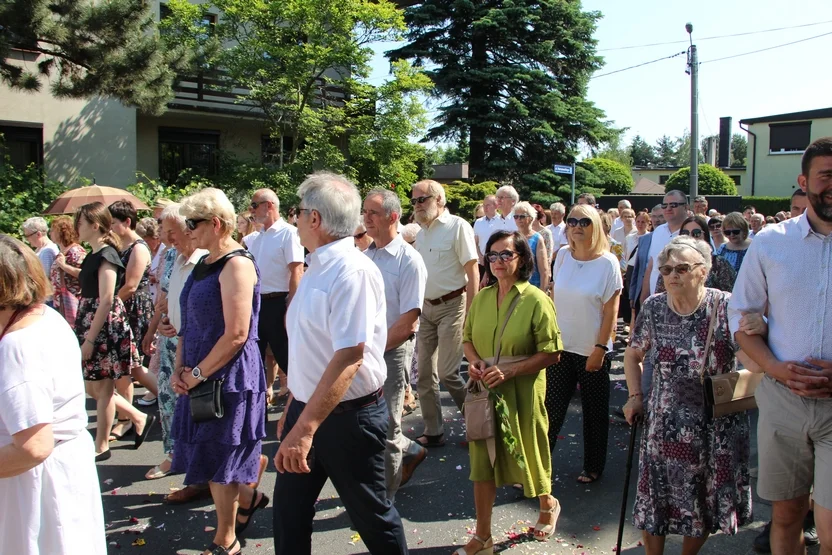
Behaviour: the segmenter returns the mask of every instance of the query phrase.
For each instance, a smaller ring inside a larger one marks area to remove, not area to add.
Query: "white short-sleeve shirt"
[[[397,235],[393,240],[384,247],[380,248],[376,247],[374,243],[364,252],[380,269],[384,283],[386,302],[386,318],[388,331],[402,315],[414,309],[421,310],[424,300],[427,272],[423,260],[417,251],[403,240],[401,235]]]
[[[476,220],[473,227],[474,233],[478,242],[479,252],[484,255],[486,251],[486,246],[488,241],[493,233],[506,229],[506,222],[507,220],[496,214],[495,217],[491,218],[483,217]]]
[[[563,246],[568,244],[566,233],[566,222],[560,222],[562,223],[555,225],[551,223],[548,227],[552,234],[553,251],[556,252]]]
[[[422,257],[428,272],[428,278],[425,294],[425,299],[436,299],[466,286],[467,278],[464,267],[469,262],[478,260],[473,229],[466,221],[445,211],[427,227],[423,227],[417,235],[414,246]]]
[[[658,266],[658,256],[671,239],[679,235],[679,231],[671,232],[669,227],[666,223],[657,227],[654,231],[648,256],[650,261],[652,261],[652,269],[650,277],[650,295],[655,294],[659,275]]]
[[[246,245],[254,257],[260,272],[261,284],[261,294],[288,292],[289,288],[290,274],[288,265],[292,263],[302,263],[304,259],[303,248],[300,243],[296,228],[287,223],[281,217],[272,226],[252,239],[246,239]]]
[[[611,252],[606,252],[596,259],[588,261],[577,261],[573,258],[571,249],[564,248],[559,251],[555,262],[553,274],[553,295],[557,316],[558,327],[561,331],[565,351],[589,357],[598,342],[598,336],[602,322],[604,304],[610,300],[616,292],[624,288],[618,259]],[[611,338],[606,341],[607,348],[612,350],[612,342]]]
[[[178,333],[181,329],[181,308],[180,301],[182,291],[187,280],[196,265],[202,257],[210,253],[204,249],[195,249],[187,260],[182,254],[178,254],[174,262],[168,286],[168,317],[171,324]]]
[[[309,401],[336,351],[364,344],[363,361],[342,401],[363,397],[381,388],[388,372],[383,357],[387,339],[387,320],[384,283],[380,269],[355,247],[351,236],[318,248],[308,256],[309,266],[288,309],[286,326],[289,340],[289,360],[293,360],[293,369],[288,378],[288,386],[295,399],[305,403]]]

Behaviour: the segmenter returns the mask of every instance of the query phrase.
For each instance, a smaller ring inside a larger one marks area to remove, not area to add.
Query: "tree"
[[[747,156],[748,142],[746,137],[741,134],[733,134],[731,142],[731,167],[744,167],[747,163]]]
[[[664,135],[657,140],[655,149],[656,159],[656,165],[662,167],[667,167],[678,166],[677,153],[678,147],[677,140],[673,139],[666,135]]]
[[[634,163],[629,149],[621,145],[621,140],[627,129],[611,129],[611,137],[602,145],[600,149],[591,149],[593,157],[603,158],[616,161],[630,168]]]
[[[483,182],[474,184],[461,181],[455,181],[445,186],[446,198],[446,205],[451,213],[469,221],[473,220],[475,206],[482,202],[485,196],[495,194],[498,186],[497,182]]]
[[[720,170],[708,164],[703,164],[698,167],[699,176],[698,185],[698,191],[700,195],[737,195],[737,190],[736,185],[733,180]],[[684,167],[674,173],[669,177],[665,186],[667,191],[675,189],[679,190],[687,194],[690,192],[690,167]]]
[[[548,187],[557,182],[550,168],[555,163],[568,163],[573,160],[580,144],[597,147],[610,137],[610,125],[604,120],[604,113],[585,98],[591,73],[601,67],[602,60],[596,53],[593,35],[600,12],[583,12],[579,3],[556,0],[523,0],[474,2],[450,0],[433,0],[408,7],[405,13],[408,44],[387,54],[391,60],[410,59],[418,66],[425,66],[435,85],[435,94],[442,102],[434,125],[426,135],[429,140],[457,139],[467,135],[470,152],[469,170],[475,179],[511,180],[523,192]]]
[[[648,144],[640,135],[636,135],[633,140],[629,148],[629,152],[633,165],[638,166],[647,166],[656,164],[657,158],[656,153],[651,145]]]
[[[594,178],[585,178],[580,185],[586,185],[602,189],[605,194],[627,194],[631,192],[634,185],[632,175],[628,167],[618,162],[602,158],[593,158],[581,162],[580,166],[588,171]]]
[[[180,45],[168,45],[160,41],[150,9],[150,4],[144,0],[110,0],[106,2],[91,2],[87,0],[5,0],[0,7],[0,80],[14,89],[39,91],[47,79],[51,79],[51,91],[54,96],[64,98],[84,98],[96,95],[109,96],[149,113],[160,114],[173,97],[172,87],[178,71],[185,69],[190,57],[188,49]],[[24,50],[39,53],[35,71],[20,62],[13,50]]]

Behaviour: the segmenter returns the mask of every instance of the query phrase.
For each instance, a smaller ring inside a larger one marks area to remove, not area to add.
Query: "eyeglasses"
[[[714,221],[716,222],[710,222],[708,225],[709,229],[720,229],[722,226],[722,222],[718,221]]]
[[[680,230],[679,235],[682,236],[691,236],[695,238],[699,238],[703,237],[704,232],[700,229],[688,230],[686,230],[682,229],[684,230]]]
[[[354,235],[353,237],[355,240],[359,240],[363,238],[367,233],[367,231],[365,231]]]
[[[697,263],[693,264],[680,264],[675,266],[665,265],[659,267],[658,269],[660,273],[664,276],[668,276],[674,272],[679,275],[684,275],[690,272],[694,267],[705,265],[702,263]]]
[[[728,236],[726,237],[736,236],[740,236],[742,232],[740,229],[723,229],[723,235]]]
[[[526,214],[516,214],[512,216],[515,220],[529,218],[532,217]]]
[[[259,206],[263,204],[269,203],[272,201],[265,200],[263,201],[258,201],[260,202],[253,201],[250,203],[250,207],[252,210],[256,210]]]
[[[185,220],[186,226],[190,231],[194,231],[200,223],[207,221],[207,219],[187,219]]]
[[[487,252],[485,255],[486,260],[491,263],[497,262],[498,259],[506,263],[516,257],[518,253],[509,250],[505,250],[500,252],[492,251]]]
[[[28,234],[24,234],[24,238],[28,239],[27,240],[31,237],[41,232],[37,231],[34,231],[34,232]]]
[[[411,199],[412,203],[421,205],[421,204],[434,197],[431,195],[425,195],[427,196],[423,196],[412,198]]]
[[[666,209],[668,208],[675,209],[681,206],[686,206],[686,203],[682,202],[671,202],[669,203],[662,203],[661,206],[662,209]]]
[[[583,228],[589,227],[592,223],[592,220],[588,218],[583,218],[579,219],[573,218],[567,218],[566,222],[568,226],[573,228],[579,226]]]

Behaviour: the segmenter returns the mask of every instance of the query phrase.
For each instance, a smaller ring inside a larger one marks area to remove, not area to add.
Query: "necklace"
[[[699,297],[696,305],[694,309],[688,313],[682,313],[678,311],[675,307],[675,303],[672,298],[668,294],[668,306],[672,312],[683,318],[688,317],[694,314],[700,307],[703,301],[705,296],[704,290]]]

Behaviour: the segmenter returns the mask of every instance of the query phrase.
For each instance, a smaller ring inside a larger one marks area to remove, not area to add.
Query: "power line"
[[[653,60],[632,66],[613,71],[607,73],[596,75],[592,77],[594,79],[615,74],[640,67],[659,62],[664,60],[674,58],[686,54],[686,51],[682,51],[674,54]]]
[[[715,62],[739,57],[757,53],[775,49],[791,45],[808,41],[826,36],[832,35],[832,32],[828,32],[823,34],[778,45],[743,53],[700,62],[702,64]]]
[[[808,27],[832,23],[832,19],[827,21],[819,22],[783,27],[761,30],[739,33],[706,37],[697,39],[697,42],[701,41],[746,36],[792,29]],[[688,40],[673,41],[636,45],[608,48],[596,51],[601,52],[621,50],[642,48],[675,44],[688,43]]]

